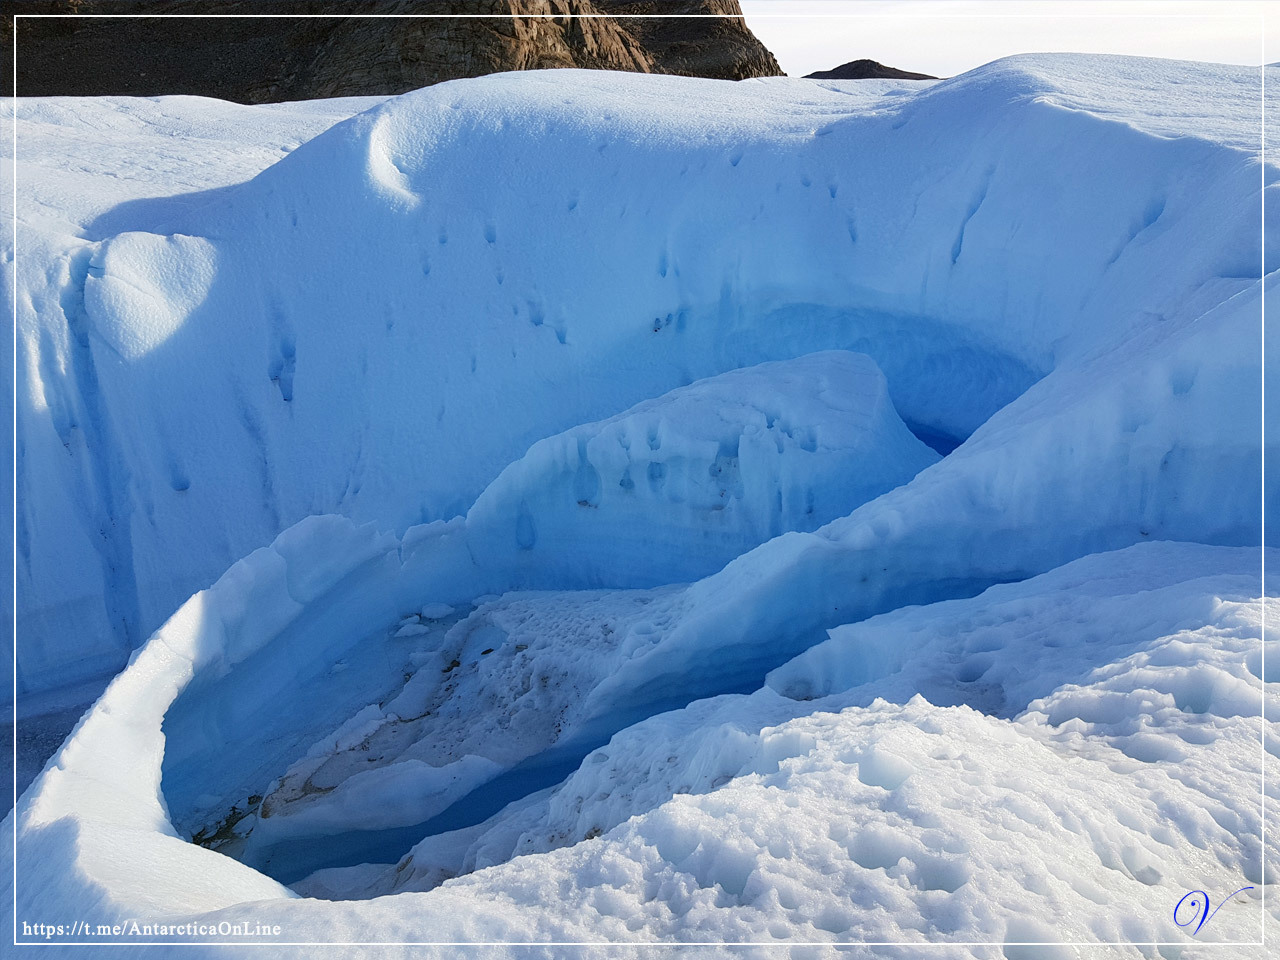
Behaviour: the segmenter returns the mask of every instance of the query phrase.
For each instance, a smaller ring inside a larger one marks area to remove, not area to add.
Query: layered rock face
[[[641,43],[654,60],[653,72],[734,80],[765,76],[777,76],[783,73],[775,58],[738,18],[742,12],[737,0],[591,0],[596,8],[619,18],[620,25]],[[682,15],[641,19],[646,14]]]
[[[669,3],[604,0],[471,0],[437,3],[390,0],[251,2],[241,0],[42,0],[14,4],[17,13],[280,14],[394,14],[383,18],[344,16],[164,19],[31,18],[18,21],[17,92],[23,96],[192,94],[250,103],[361,95],[393,95],[447,80],[504,71],[574,67],[735,79],[782,74],[775,59],[744,25],[737,0],[679,0]],[[684,14],[680,19],[643,19],[651,13]]]

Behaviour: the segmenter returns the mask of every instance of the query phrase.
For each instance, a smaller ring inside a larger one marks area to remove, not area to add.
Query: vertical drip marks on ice
[[[240,404],[242,425],[251,442],[256,455],[256,462],[258,473],[258,481],[261,488],[263,509],[267,519],[268,529],[277,530],[283,527],[279,506],[281,502],[274,479],[268,444],[260,418],[251,405],[241,398]]]
[[[131,473],[99,386],[94,346],[84,299],[85,287],[96,247],[84,246],[68,254],[68,281],[61,293],[61,306],[68,332],[67,374],[61,382],[75,391],[76,399],[66,399],[68,408],[77,402],[82,414],[78,421],[84,445],[79,469],[74,472],[76,486],[94,529],[91,538],[100,562],[104,586],[103,603],[110,629],[122,651],[130,651],[139,641],[140,618],[138,594],[135,578],[132,538],[133,505]],[[79,448],[68,444],[73,459]]]
[[[985,201],[995,174],[995,167],[988,169],[984,175],[961,223],[951,251],[951,261],[953,265],[957,263],[962,252],[966,230],[970,222],[980,209]]]
[[[577,439],[578,464],[574,479],[574,492],[577,504],[582,507],[597,507],[599,502],[601,482],[599,473],[591,463],[588,456],[588,436],[580,435]]]
[[[296,337],[280,305],[273,301],[268,312],[272,334],[270,347],[271,353],[268,365],[268,377],[278,390],[283,401],[292,402],[294,394],[294,378],[296,366]]]
[[[786,361],[768,362],[703,379],[635,406],[607,420],[582,425],[537,442],[486,489],[467,515],[467,532],[486,566],[504,571],[494,582],[524,589],[654,586],[704,577],[744,551],[786,530],[812,530],[905,482],[940,458],[908,431],[890,400],[884,375],[867,355],[844,351],[822,351]]]
[[[516,526],[516,545],[521,550],[532,550],[537,541],[537,537],[532,515],[527,502],[521,499],[517,513]]]

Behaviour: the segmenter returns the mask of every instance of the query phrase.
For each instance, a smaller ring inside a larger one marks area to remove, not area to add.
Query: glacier
[[[18,703],[115,677],[3,823],[20,917],[71,904],[97,922],[214,923],[240,915],[283,926],[287,942],[431,942],[554,942],[851,943],[870,954],[1078,957],[1077,943],[1123,944],[1132,956],[1207,956],[1173,910],[1189,890],[1236,895],[1205,929],[1234,944],[1278,934],[1274,829],[1277,695],[1262,516],[1280,516],[1263,449],[1262,306],[1274,287],[1275,165],[1261,161],[1260,75],[1244,68],[1115,57],[1040,55],[1004,59],[948,81],[711,81],[559,70],[451,82],[397,98],[249,108],[194,98],[17,100],[19,237],[3,279],[16,292],[17,668]],[[557,957],[554,945],[508,951]]]

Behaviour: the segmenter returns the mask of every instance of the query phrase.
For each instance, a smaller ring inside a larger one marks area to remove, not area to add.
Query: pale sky
[[[739,0],[748,25],[790,76],[800,76],[863,57],[902,69],[950,77],[1005,55],[1034,52],[1099,52],[1256,65],[1280,60],[1280,0]]]

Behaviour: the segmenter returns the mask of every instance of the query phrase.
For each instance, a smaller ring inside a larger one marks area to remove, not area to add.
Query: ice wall
[[[712,374],[825,349],[853,349],[874,358],[899,415],[921,433],[962,439],[1049,371],[1172,330],[1245,290],[1258,274],[1260,165],[1246,133],[1257,75],[1221,68],[1126,60],[1109,69],[1069,58],[1013,58],[942,84],[770,82],[739,84],[565,72],[487,78],[413,93],[330,129],[247,183],[168,203],[132,199],[95,217],[75,244],[33,235],[19,264],[18,364],[20,685],[28,691],[115,667],[191,591],[301,517],[333,511],[395,530],[465,512],[483,488],[535,441]],[[1147,107],[1152,89],[1167,87],[1172,70],[1186,81],[1181,112],[1163,116]],[[1256,517],[1223,520],[1216,535],[1236,543]],[[1256,351],[1236,359],[1246,391]]]

